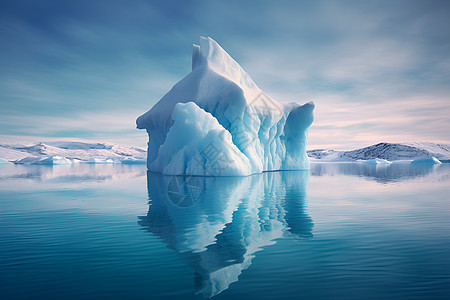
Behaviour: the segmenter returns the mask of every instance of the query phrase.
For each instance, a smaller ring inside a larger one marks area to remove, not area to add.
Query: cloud
[[[51,116],[39,119],[34,118],[30,118],[26,115],[16,115],[6,116],[0,120],[0,124],[4,129],[0,138],[3,143],[19,142],[33,142],[57,140],[63,140],[68,138],[85,141],[103,141],[115,142],[126,145],[134,145],[142,147],[146,146],[147,135],[145,131],[136,129],[135,120],[140,113],[139,111],[129,110],[131,111],[108,111],[85,113],[69,117],[65,117]]]
[[[200,35],[212,36],[240,63],[264,91],[280,101],[316,101],[316,120],[310,132],[310,147],[328,146],[346,149],[384,140],[389,141],[450,141],[445,128],[449,128],[450,80],[450,4],[445,1],[305,1],[297,2],[197,1],[176,2],[168,1],[135,1],[124,6],[119,2],[98,1],[94,3],[50,2],[31,2],[24,5],[8,2],[1,4],[0,13],[0,130],[6,137],[21,136],[84,138],[120,138],[133,144],[140,131],[134,131],[134,118],[147,110],[190,70],[191,44],[196,42]]]
[[[310,136],[309,148],[333,148],[345,150],[353,149],[378,142],[429,141],[448,143],[450,136],[447,129],[449,124],[448,116],[450,111],[450,101],[446,101],[446,98],[435,98],[427,95],[401,99],[384,103],[373,102],[369,103],[359,103],[339,101],[341,107],[337,107],[332,103],[336,103],[335,97],[326,98],[326,95],[322,95],[323,106],[316,106],[315,121],[310,130]],[[334,137],[330,144],[330,136]]]

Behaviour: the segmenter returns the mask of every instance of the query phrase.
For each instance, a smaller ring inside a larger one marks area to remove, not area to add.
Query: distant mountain
[[[450,144],[443,144],[423,142],[415,142],[413,143],[380,143],[363,148],[349,151],[340,151],[328,149],[320,149],[307,151],[308,156],[314,160],[323,161],[352,161],[359,160],[384,159],[389,161],[404,160],[413,160],[425,158],[435,157],[440,160],[450,160]]]
[[[14,145],[0,144],[0,158],[10,161],[20,160],[29,157],[62,157],[70,160],[89,161],[93,159],[104,160],[109,159],[119,161],[134,159],[138,160],[142,160],[146,159],[147,152],[144,149],[135,147],[128,147],[107,143],[93,143],[71,142],[47,142],[33,145]]]

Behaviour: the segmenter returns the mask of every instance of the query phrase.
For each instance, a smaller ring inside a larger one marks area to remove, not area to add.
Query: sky
[[[246,70],[261,89],[278,101],[316,102],[315,120],[309,131],[309,149],[327,148],[349,150],[381,142],[410,142],[414,141],[450,143],[450,1],[241,1],[0,1],[0,143],[27,143],[58,140],[101,141],[145,147],[147,139],[146,131],[136,129],[135,119],[148,110],[178,81],[191,71],[192,44],[197,43],[200,36],[211,36]]]

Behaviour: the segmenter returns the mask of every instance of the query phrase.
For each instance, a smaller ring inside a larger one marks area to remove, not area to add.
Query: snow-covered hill
[[[412,160],[435,157],[440,160],[450,160],[450,144],[444,144],[420,142],[414,142],[412,143],[381,143],[359,149],[348,151],[339,151],[328,149],[311,150],[307,152],[310,158],[317,161],[350,161],[363,160],[382,159],[390,161],[405,160]]]
[[[146,161],[146,150],[134,147],[128,147],[107,143],[93,143],[71,142],[47,142],[30,145],[14,145],[0,144],[0,158],[12,162],[30,163],[32,164],[46,158],[64,158],[72,161],[91,162],[95,163],[102,162],[121,162],[130,163],[134,161]]]

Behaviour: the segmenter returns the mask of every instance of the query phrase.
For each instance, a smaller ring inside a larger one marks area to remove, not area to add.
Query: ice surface
[[[230,175],[248,175],[269,170],[309,169],[309,162],[306,152],[307,129],[312,124],[314,104],[310,102],[302,106],[296,103],[279,103],[260,90],[250,77],[213,39],[200,37],[200,45],[194,45],[192,64],[192,72],[180,81],[150,110],[137,119],[137,128],[146,129],[149,135],[147,164],[150,171],[174,175],[180,174],[221,176]]]
[[[429,158],[417,159],[411,162],[413,164],[441,164],[441,163],[437,158],[433,157]]]

